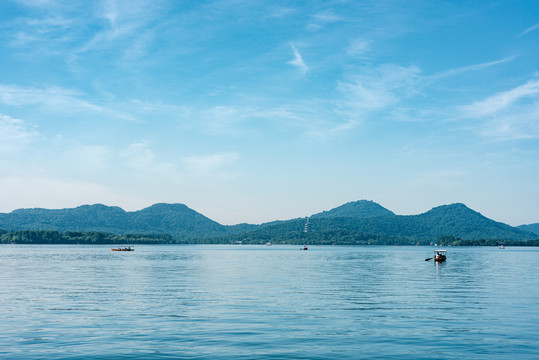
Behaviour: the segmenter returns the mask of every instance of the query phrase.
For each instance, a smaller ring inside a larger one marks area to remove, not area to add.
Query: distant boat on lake
[[[131,248],[129,245],[128,247],[118,248],[111,248],[111,251],[134,251],[134,248]]]
[[[308,248],[305,244],[301,249],[302,250],[308,250]]]
[[[442,262],[446,261],[446,254],[447,250],[437,250],[433,252],[435,253],[435,254],[434,258],[435,262]]]
[[[502,243],[499,247],[499,249],[505,249],[505,247]]]
[[[446,260],[446,256],[447,250],[435,250],[434,253],[434,257],[425,259],[425,261],[430,261],[428,260],[434,259],[435,262],[445,262]]]

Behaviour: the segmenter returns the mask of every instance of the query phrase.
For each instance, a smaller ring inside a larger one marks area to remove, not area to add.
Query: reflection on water
[[[450,248],[446,263],[425,262],[433,250],[429,247],[310,247],[307,252],[295,246],[137,246],[135,252],[112,252],[104,246],[25,246],[3,245],[0,249],[0,327],[0,358],[41,358],[45,359],[80,358],[222,358],[331,359],[384,358],[435,359],[458,358],[479,359],[534,358],[539,351],[536,337],[539,332],[539,316],[536,310],[539,298],[539,279],[533,274],[538,251],[532,248]]]

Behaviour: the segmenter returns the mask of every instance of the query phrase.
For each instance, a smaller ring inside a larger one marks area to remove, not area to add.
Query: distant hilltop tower
[[[304,228],[304,232],[306,233],[311,231],[309,220],[308,216],[306,219],[306,222]]]

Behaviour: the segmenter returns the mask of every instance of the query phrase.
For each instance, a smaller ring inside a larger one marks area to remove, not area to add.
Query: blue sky
[[[182,203],[223,224],[254,223],[305,216],[359,199],[370,199],[399,214],[419,214],[439,205],[461,202],[488,217],[514,225],[539,222],[539,1],[242,1],[96,1],[5,0],[0,3],[0,189],[0,212],[29,207],[61,208],[98,203],[136,210],[158,202]]]

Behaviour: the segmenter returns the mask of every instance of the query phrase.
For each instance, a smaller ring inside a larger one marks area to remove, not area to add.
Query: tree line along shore
[[[270,234],[260,234],[247,233],[218,237],[196,238],[178,238],[165,234],[116,234],[94,231],[90,232],[68,231],[63,232],[52,230],[22,230],[14,231],[0,230],[0,244],[84,244],[88,245],[95,244],[159,244],[265,244],[269,242],[273,244],[284,244],[299,245],[308,243],[314,245],[431,245],[436,244],[440,246],[497,246],[501,244],[508,246],[539,246],[539,239],[527,240],[479,239],[462,239],[452,236],[443,236],[437,239],[406,237],[369,234],[358,231],[344,230],[336,230],[312,232],[307,233],[299,231],[294,231],[281,234],[277,237]]]

